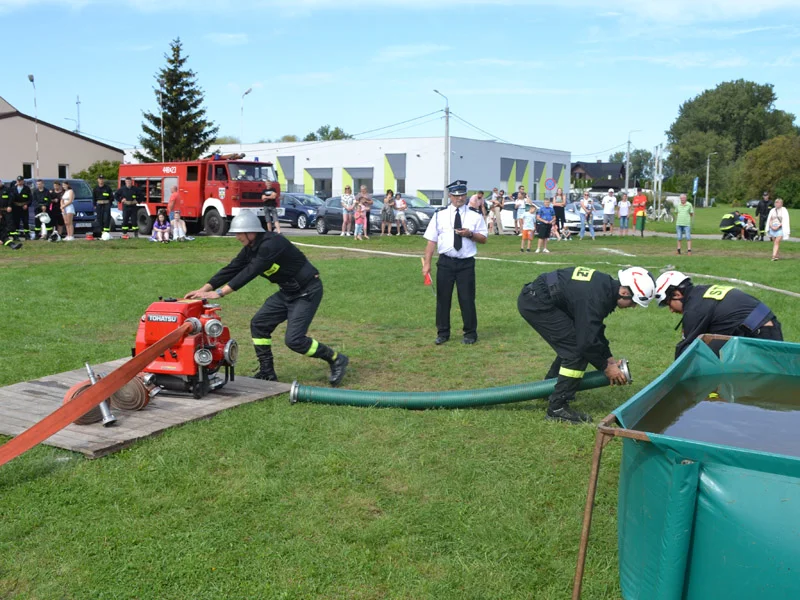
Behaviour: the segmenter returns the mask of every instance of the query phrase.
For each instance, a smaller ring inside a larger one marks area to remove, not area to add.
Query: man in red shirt
[[[171,188],[171,194],[168,201],[167,210],[169,217],[170,222],[174,219],[174,215],[175,211],[182,211],[181,201],[177,186],[173,185]]]
[[[634,229],[640,231],[641,236],[643,238],[646,221],[646,216],[647,196],[643,193],[641,188],[637,188],[637,194],[634,198],[632,204]]]

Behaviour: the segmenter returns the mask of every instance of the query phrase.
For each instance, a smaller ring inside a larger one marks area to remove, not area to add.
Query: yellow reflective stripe
[[[731,286],[727,286],[713,285],[706,290],[705,294],[704,292],[703,298],[707,299],[722,300],[733,287]]]
[[[582,267],[576,267],[573,272],[572,277],[573,280],[582,281],[586,282],[590,280],[595,270],[590,268]]]
[[[562,366],[559,370],[559,375],[563,375],[563,376],[572,378],[581,379],[584,375],[584,371],[569,369]]]
[[[4,241],[4,245],[9,245],[14,242],[12,241],[14,240],[10,240],[10,239],[5,242]]]
[[[255,346],[271,346],[271,338],[252,338],[252,341]]]
[[[309,349],[305,354],[307,356],[313,356],[316,352],[318,348],[319,344],[319,342],[315,340],[312,339],[312,343]]]
[[[274,263],[269,269],[264,272],[264,275],[268,277],[275,273],[279,270],[280,266],[276,263]]]

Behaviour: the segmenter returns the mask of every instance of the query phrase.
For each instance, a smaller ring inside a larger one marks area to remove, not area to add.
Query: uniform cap
[[[467,181],[463,180],[456,180],[447,186],[448,192],[450,195],[461,196],[467,194]]]
[[[17,176],[16,179],[18,181],[24,181],[24,178],[21,176]]]

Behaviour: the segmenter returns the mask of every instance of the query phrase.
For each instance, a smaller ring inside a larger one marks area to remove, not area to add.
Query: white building
[[[114,147],[62,128],[22,113],[0,97],[0,176],[6,180],[21,175],[27,179],[36,176],[47,178],[70,178],[72,174],[85,169],[95,162],[103,160],[114,161],[123,161],[124,151]],[[38,149],[39,168],[36,174],[36,136],[38,128]]]
[[[510,193],[524,184],[528,193],[539,199],[545,196],[547,180],[568,192],[570,152],[456,137],[450,137],[451,153],[449,175],[445,175],[444,153],[445,137],[348,140],[309,142],[222,145],[218,151],[223,154],[243,152],[246,159],[273,163],[276,167],[282,189],[310,194],[320,192],[327,196],[340,195],[345,185],[350,185],[356,194],[360,185],[366,185],[369,191],[382,192],[388,188],[426,198],[433,204],[440,204],[445,184],[458,179],[466,180],[470,190],[492,190],[495,186]],[[126,156],[126,162],[135,162],[131,150]]]

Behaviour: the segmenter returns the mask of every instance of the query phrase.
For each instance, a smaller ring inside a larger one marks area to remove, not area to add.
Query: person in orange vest
[[[634,198],[632,204],[634,229],[639,231],[642,238],[644,236],[644,232],[646,221],[647,196],[643,193],[641,188],[637,188],[637,194]]]

